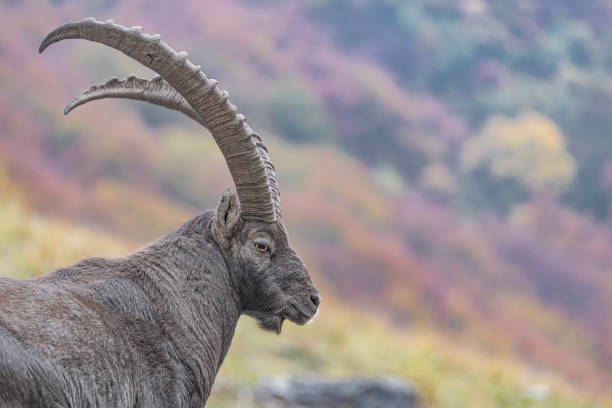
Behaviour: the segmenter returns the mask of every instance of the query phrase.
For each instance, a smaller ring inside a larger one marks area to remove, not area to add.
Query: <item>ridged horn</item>
[[[64,110],[64,114],[68,114],[77,107],[91,101],[106,98],[118,98],[131,99],[150,103],[183,113],[207,129],[208,125],[204,121],[182,96],[162,78],[157,76],[150,80],[137,77],[133,75],[121,80],[115,77],[110,79],[104,84],[91,86],[86,90],[74,97],[66,106]],[[268,152],[264,144],[263,144],[259,135],[250,130],[258,148]]]
[[[273,166],[260,137],[250,129],[243,117],[228,100],[228,93],[217,88],[216,81],[207,78],[205,74],[188,60],[186,51],[177,53],[162,40],[161,36],[144,34],[141,27],[126,28],[111,21],[101,22],[91,17],[77,22],[66,23],[49,33],[41,43],[39,52],[43,52],[50,44],[66,39],[84,39],[103,44],[122,52],[155,72],[180,94],[197,115],[207,126],[219,147],[226,161],[235,184],[244,218],[272,222],[281,216],[278,184]],[[164,99],[159,101],[168,102]]]
[[[144,79],[132,75],[125,79],[111,78],[104,84],[90,86],[90,87],[73,98],[66,106],[63,114],[67,114],[77,107],[91,101],[106,98],[119,98],[143,101],[183,113],[203,126],[208,128],[208,126],[183,97],[169,84],[162,78],[159,75],[152,79]]]

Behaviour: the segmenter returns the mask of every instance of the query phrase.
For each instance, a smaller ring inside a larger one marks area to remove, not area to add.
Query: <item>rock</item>
[[[255,400],[261,407],[270,408],[283,408],[287,407],[306,408],[414,408],[418,406],[415,387],[405,381],[395,378],[370,379],[366,378],[355,378],[337,381],[326,381],[310,378],[299,378],[293,379],[276,378],[263,381],[256,385],[254,391]]]

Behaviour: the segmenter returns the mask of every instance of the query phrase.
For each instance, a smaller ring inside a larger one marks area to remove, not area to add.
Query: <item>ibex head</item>
[[[121,51],[160,75],[151,80],[130,77],[125,80],[113,78],[103,85],[91,87],[73,99],[66,108],[65,114],[77,106],[92,100],[111,97],[134,99],[144,101],[182,112],[198,122],[208,129],[219,146],[226,161],[235,184],[235,190],[226,192],[218,205],[211,233],[225,256],[225,260],[242,299],[244,312],[256,318],[264,329],[280,331],[284,318],[299,324],[305,324],[316,314],[320,299],[303,263],[291,246],[281,217],[279,191],[274,168],[260,137],[249,128],[244,118],[228,100],[228,92],[219,90],[214,79],[210,79],[188,60],[186,52],[175,53],[158,35],[143,34],[141,27],[126,28],[111,21],[102,22],[90,18],[77,22],[67,23],[51,32],[40,45],[40,53],[51,44],[66,39],[79,38],[101,43]]]
[[[242,280],[239,285],[245,304],[244,309],[245,313],[257,319],[262,328],[280,332],[284,318],[298,324],[305,324],[316,314],[320,299],[309,277],[308,272],[300,258],[290,244],[284,227],[280,219],[272,223],[255,220],[248,220],[240,215],[239,200],[234,192],[226,192],[221,200],[217,209],[214,230],[215,240],[223,247],[230,270],[240,276]]]

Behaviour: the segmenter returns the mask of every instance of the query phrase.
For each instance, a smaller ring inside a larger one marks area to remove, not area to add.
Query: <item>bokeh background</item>
[[[326,378],[360,375],[395,375],[414,382],[425,407],[603,407],[612,404],[612,2],[605,0],[310,0],[206,1],[96,0],[0,0],[0,276],[30,278],[88,255],[118,255],[152,240],[216,203],[232,182],[219,151],[205,131],[182,115],[141,103],[112,100],[91,103],[64,117],[62,108],[73,95],[112,76],[153,75],[118,52],[93,43],[69,41],[38,55],[38,44],[47,32],[63,22],[93,16],[161,34],[175,50],[190,50],[190,59],[219,82],[267,143],[280,180],[285,222],[325,299],[316,322],[304,328],[287,324],[281,337],[258,330],[252,320],[244,317],[212,393],[211,407],[246,406],[244,390],[267,376],[308,374]]]

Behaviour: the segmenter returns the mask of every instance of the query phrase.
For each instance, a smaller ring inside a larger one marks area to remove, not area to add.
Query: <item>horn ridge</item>
[[[165,107],[169,109],[178,111],[186,115],[208,129],[208,125],[204,121],[193,109],[183,97],[169,84],[158,75],[152,79],[145,79],[136,77],[132,77],[121,80],[115,77],[109,79],[106,83],[98,85],[93,85],[73,98],[65,107],[64,114],[68,114],[77,107],[94,100],[109,98],[119,98],[137,100],[143,101]]]

